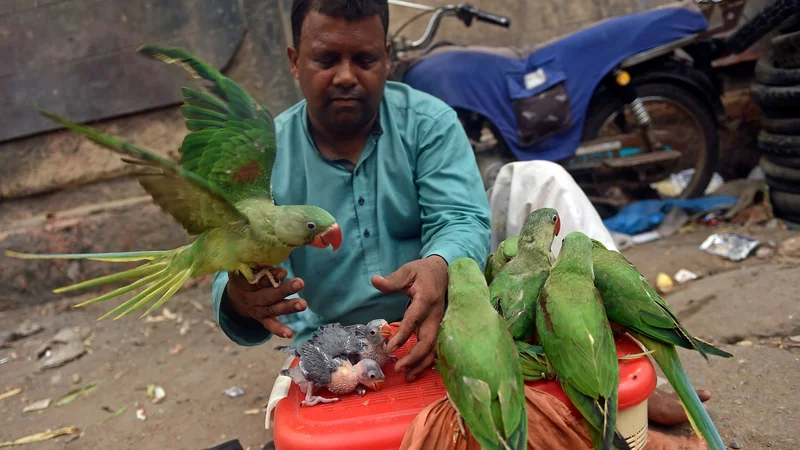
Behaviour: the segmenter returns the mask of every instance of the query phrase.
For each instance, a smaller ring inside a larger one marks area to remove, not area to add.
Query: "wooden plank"
[[[133,50],[145,42],[185,47],[218,68],[223,69],[232,58],[246,28],[237,2],[232,0],[175,0],[168,2],[132,2],[128,0],[66,0],[34,8],[22,9],[0,17],[0,35],[5,36],[0,43],[0,97],[0,142],[58,128],[31,109],[34,102],[77,121],[89,122],[171,105],[180,102],[180,87],[190,85],[180,69],[137,55]]]

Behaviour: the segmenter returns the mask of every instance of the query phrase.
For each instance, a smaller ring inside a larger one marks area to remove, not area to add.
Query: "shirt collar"
[[[308,115],[307,105],[304,105],[302,113],[305,119],[302,123],[308,140],[319,156],[331,162],[339,165],[350,172],[354,171],[357,166],[347,159],[331,159],[321,154],[314,140],[311,130],[311,126],[310,119]],[[376,141],[384,134],[384,130],[381,121],[382,118],[380,109],[380,105],[370,134]]]

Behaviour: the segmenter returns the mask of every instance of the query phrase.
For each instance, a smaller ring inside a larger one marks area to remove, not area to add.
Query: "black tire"
[[[797,13],[789,18],[782,24],[776,28],[777,34],[786,34],[791,33],[796,31],[800,31],[800,13]]]
[[[800,69],[789,69],[776,67],[772,61],[770,55],[764,53],[759,59],[755,67],[755,77],[758,82],[764,85],[771,86],[792,86],[800,84]]]
[[[800,169],[800,157],[791,157],[783,156],[772,154],[765,154],[764,156],[766,160],[773,164],[787,168]]]
[[[776,210],[782,212],[780,213],[788,214],[795,217],[800,217],[800,194],[799,194],[772,189],[770,191],[770,198],[773,205]]]
[[[800,184],[800,169],[788,167],[786,167],[776,164],[768,159],[763,155],[759,163],[765,174],[767,176],[774,179],[778,179],[783,181],[792,182]]]
[[[769,133],[791,135],[800,135],[800,113],[798,113],[798,117],[794,118],[778,118],[762,117],[761,122],[762,128]]]
[[[696,118],[700,128],[704,133],[706,151],[698,155],[695,167],[696,171],[695,176],[687,187],[678,197],[683,198],[693,198],[703,195],[717,167],[719,148],[719,141],[716,122],[714,113],[705,103],[689,90],[679,85],[664,83],[645,83],[637,85],[633,82],[639,98],[654,97],[662,97],[673,101],[690,111]],[[598,96],[592,100],[584,127],[583,141],[596,138],[606,120],[616,112],[621,106],[621,101],[615,97]]]
[[[727,41],[727,46],[734,54],[740,54],[757,42],[771,31],[791,18],[797,11],[800,0],[777,0],[763,10],[733,34]]]
[[[754,83],[751,87],[751,95],[754,101],[763,109],[776,107],[777,108],[787,108],[800,106],[800,86],[792,86],[782,87],[768,86],[758,83]]]
[[[763,130],[759,134],[758,140],[760,149],[767,153],[796,157],[800,157],[800,136],[783,135],[770,133]]]
[[[771,190],[775,190],[797,194],[800,194],[800,183],[792,181],[778,179],[767,176],[766,175],[765,180],[767,184]]]
[[[774,65],[778,67],[791,69],[800,67],[800,31],[787,34],[780,35],[772,39],[772,46],[774,53]]]

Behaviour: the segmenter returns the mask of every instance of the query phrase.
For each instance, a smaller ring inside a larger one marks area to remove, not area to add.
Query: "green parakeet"
[[[58,289],[57,294],[138,277],[135,282],[77,306],[104,301],[146,286],[142,292],[112,310],[100,319],[118,313],[122,317],[156,300],[143,316],[164,304],[190,278],[222,271],[239,272],[255,285],[263,275],[269,277],[275,287],[276,282],[267,269],[284,261],[294,249],[306,245],[337,250],[341,243],[342,234],[334,218],[323,209],[313,206],[276,206],[272,196],[271,177],[277,151],[273,118],[265,107],[256,103],[244,89],[202,61],[183,50],[156,46],[143,46],[139,50],[144,55],[181,66],[195,76],[210,81],[213,95],[184,88],[182,112],[190,132],[183,141],[180,165],[121,140],[46,112],[42,114],[108,149],[126,156],[126,162],[146,167],[148,172],[139,177],[140,183],[158,205],[182,225],[189,235],[198,236],[194,243],[173,250],[99,254],[36,255],[6,252],[8,256],[26,259],[85,259],[115,262],[149,261],[136,268]]]
[[[476,261],[468,258],[462,258],[452,262],[448,269],[448,305],[437,340],[437,365],[447,391],[448,398],[475,438],[485,450],[521,450],[527,447],[527,418],[523,379],[517,349],[505,322],[491,307],[485,277]]]
[[[593,241],[593,255],[595,279],[595,285],[602,295],[607,316],[610,321],[624,327],[649,350],[654,351],[652,355],[677,393],[695,431],[706,440],[711,450],[722,450],[726,448],[683,368],[678,356],[675,346],[697,351],[708,360],[707,354],[728,358],[734,356],[692,336],[679,322],[676,314],[642,275],[621,253],[609,250],[598,241]]]
[[[557,374],[561,386],[567,396],[586,421],[595,449],[612,450],[612,445],[621,450],[629,450],[629,446],[616,430],[616,422],[618,403],[619,367],[613,334],[604,310],[602,300],[594,284],[591,239],[579,232],[572,232],[566,236],[559,255],[551,269],[550,274],[540,293],[536,315],[536,330],[549,362]]]
[[[526,219],[518,240],[516,256],[503,266],[494,278],[490,286],[490,298],[493,306],[504,318],[514,339],[524,341],[534,333],[536,304],[539,293],[547,278],[554,258],[551,249],[554,237],[560,232],[560,218],[557,211],[551,208],[541,208],[531,212]]]
[[[488,257],[485,269],[485,274],[487,283],[491,284],[494,278],[507,263],[516,256],[518,247],[518,236],[512,236],[499,244],[497,251]]]

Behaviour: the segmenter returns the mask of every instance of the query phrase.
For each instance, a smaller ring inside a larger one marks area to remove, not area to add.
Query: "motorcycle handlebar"
[[[486,12],[480,10],[475,6],[468,4],[463,4],[461,8],[463,11],[467,12],[476,18],[477,20],[488,23],[506,28],[510,27],[511,20],[507,17]]]

